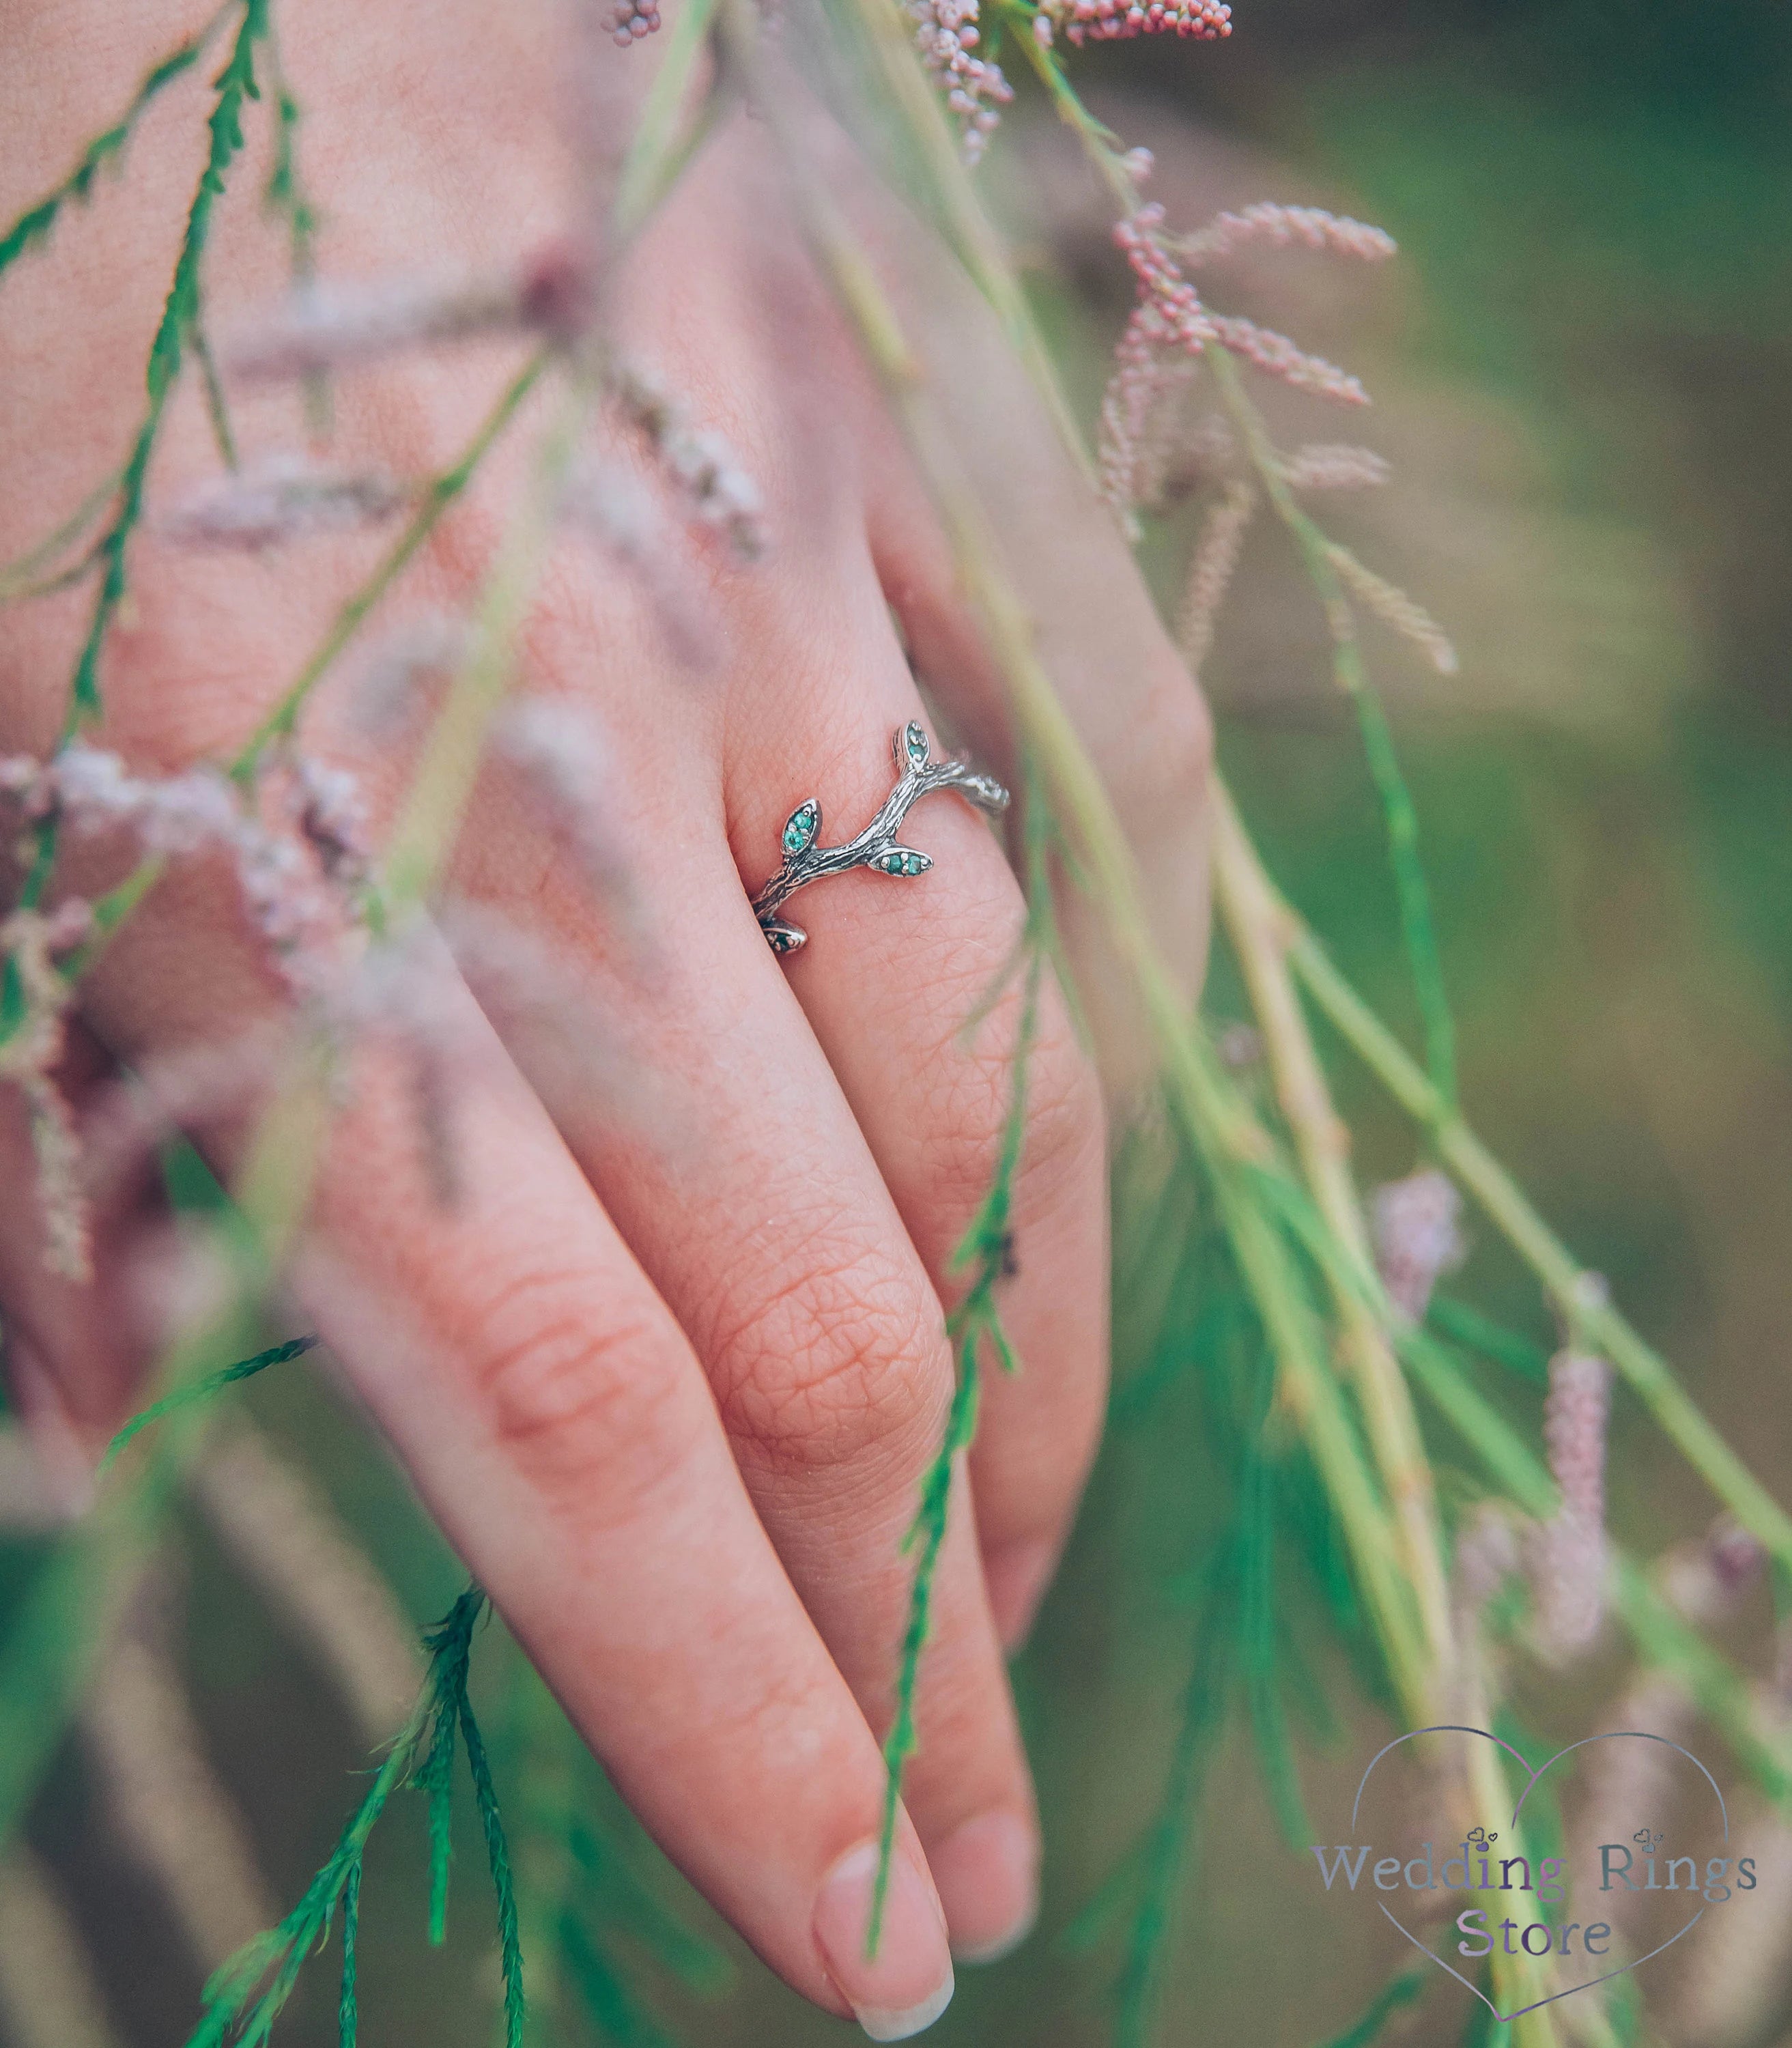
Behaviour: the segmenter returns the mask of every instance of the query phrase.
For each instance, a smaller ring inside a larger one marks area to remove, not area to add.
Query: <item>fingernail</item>
[[[1030,1539],[1015,1542],[985,1557],[985,1577],[993,1616],[1003,1648],[1012,1654],[1024,1643],[1049,1581],[1056,1560],[1056,1547],[1046,1539]]]
[[[871,2040],[896,2042],[920,2033],[941,2015],[952,1996],[955,1984],[946,1935],[931,1883],[900,1846],[890,1870],[876,1957],[867,1957],[866,1941],[879,1860],[877,1842],[866,1841],[843,1856],[824,1881],[816,1901],[814,1932],[831,1975]]]
[[[1038,1848],[1037,1832],[1030,1822],[1010,1810],[991,1810],[965,1822],[929,1853],[929,1864],[947,1918],[952,1953],[958,1959],[973,1965],[994,1962],[1017,1948],[1032,1929],[1038,1910]]]

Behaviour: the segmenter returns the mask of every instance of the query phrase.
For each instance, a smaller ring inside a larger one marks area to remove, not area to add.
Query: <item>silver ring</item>
[[[929,855],[899,844],[895,834],[915,801],[937,791],[955,789],[981,809],[999,813],[1010,801],[1007,790],[995,778],[958,760],[930,761],[928,737],[919,723],[911,721],[895,732],[893,746],[899,778],[877,816],[855,838],[836,847],[817,844],[823,816],[818,800],[807,797],[788,817],[782,834],[782,864],[753,899],[753,911],[774,952],[782,955],[793,952],[806,943],[806,932],[776,913],[793,894],[811,882],[860,867],[899,878],[920,876],[933,865]]]

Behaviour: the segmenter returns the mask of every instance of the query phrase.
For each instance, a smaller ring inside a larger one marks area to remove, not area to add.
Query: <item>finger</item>
[[[923,1474],[941,1445],[954,1379],[941,1303],[829,1068],[755,924],[719,826],[705,836],[689,824],[703,805],[661,795],[675,818],[625,823],[624,837],[655,851],[635,877],[649,925],[663,941],[654,976],[638,983],[611,969],[602,927],[577,894],[549,882],[525,898],[495,855],[481,879],[513,911],[551,919],[556,953],[583,957],[637,1064],[681,1077],[680,1129],[622,1123],[600,1103],[564,1105],[560,1122],[573,1150],[704,1360],[750,1491],[799,1592],[875,1728],[889,1725],[914,1566],[902,1550]],[[1031,1787],[962,1491],[948,1522],[917,1703],[921,1746],[906,1797],[931,1861],[962,1826],[988,1813],[1011,1821],[999,1901],[942,1891],[952,1931],[980,1947],[990,1913],[1010,1928],[1031,1913],[1034,1829]],[[676,734],[633,737],[618,800],[688,786]],[[534,878],[537,865],[511,840],[506,854],[520,879]],[[826,626],[810,646],[843,645]]]
[[[701,1371],[672,1317],[626,1251],[543,1113],[460,988],[446,979],[417,992],[433,1019],[461,1013],[469,1046],[484,1049],[476,1076],[463,1067],[452,1127],[460,1202],[440,1204],[417,1127],[401,1049],[363,1049],[320,1168],[299,1282],[309,1307],[442,1523],[630,1802],[674,1858],[775,1968],[808,1996],[890,2039],[925,2025],[950,1994],[944,1924],[918,1844],[905,1821],[880,1953],[868,1961],[863,1941],[885,1775],[875,1742],[775,1557],[743,1488]],[[148,933],[134,927],[118,940],[119,968]],[[201,1019],[164,1014],[156,1026],[195,1032]],[[122,1005],[104,1005],[111,1029],[132,1026]]]
[[[1161,956],[1193,998],[1204,969],[1208,940],[1208,785],[1213,739],[1206,704],[1169,638],[1111,514],[1067,452],[1028,373],[964,276],[886,208],[875,215],[879,250],[911,301],[925,308],[932,352],[952,372],[933,381],[957,453],[984,504],[997,564],[1026,609],[1034,651],[1105,786],[1138,860],[1142,906]],[[887,422],[867,428],[879,445],[868,468],[869,524],[879,572],[924,686],[987,761],[1013,766],[1014,743],[1009,692],[966,582],[913,463]],[[1069,894],[1063,907],[1085,1011],[1094,1023],[1104,1072],[1115,1092],[1134,1089],[1151,1070],[1147,1030],[1127,973],[1107,938],[1104,909]]]
[[[1023,1136],[1010,1192],[1009,1251],[1016,1270],[1001,1290],[1001,1315],[1024,1370],[1018,1379],[986,1374],[983,1417],[972,1460],[976,1519],[991,1603],[1003,1639],[1011,1646],[1024,1632],[1063,1543],[1100,1435],[1107,1379],[1107,1217],[1104,1127],[1099,1085],[1054,983],[1041,987],[1024,1076],[1014,1065],[1027,976],[1014,972],[1025,910],[1018,886],[987,823],[957,794],[923,798],[900,828],[901,842],[933,856],[931,871],[913,879],[859,870],[805,890],[789,905],[811,942],[784,961],[791,986],[818,1037],[934,1285],[949,1301],[964,1290],[954,1258],[997,1177],[1018,1079],[1025,1082]],[[875,811],[893,777],[888,736],[925,716],[867,561],[842,590],[860,613],[846,642],[858,652],[852,689],[782,684],[782,731],[800,740],[793,754],[756,737],[747,741],[737,775],[736,836],[743,865],[773,851],[793,797],[822,793],[828,844],[849,838]],[[966,1031],[1007,974],[1007,987],[989,1014]]]

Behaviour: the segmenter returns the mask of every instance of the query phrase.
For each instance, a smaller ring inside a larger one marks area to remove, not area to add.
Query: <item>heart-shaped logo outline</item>
[[[1614,1730],[1586,1737],[1561,1747],[1534,1769],[1515,1745],[1489,1731],[1463,1724],[1435,1724],[1396,1736],[1378,1751],[1366,1767],[1352,1808],[1351,1832],[1354,1840],[1362,1798],[1375,1767],[1391,1751],[1425,1734],[1454,1732],[1475,1736],[1492,1742],[1512,1756],[1528,1777],[1513,1809],[1511,1825],[1515,1829],[1526,1798],[1538,1781],[1561,1759],[1595,1743],[1618,1739],[1638,1739],[1658,1743],[1678,1752],[1695,1766],[1710,1786],[1718,1805],[1726,1848],[1729,1840],[1728,1811],[1722,1792],[1707,1767],[1682,1745],[1646,1730]],[[1531,2011],[1630,1973],[1684,1937],[1704,1917],[1705,1905],[1668,1940],[1621,1967],[1507,2013],[1500,2013],[1485,1992],[1415,1937],[1379,1899],[1376,1904],[1398,1932],[1426,1957],[1456,1979],[1486,2005],[1497,2023],[1509,2023]]]

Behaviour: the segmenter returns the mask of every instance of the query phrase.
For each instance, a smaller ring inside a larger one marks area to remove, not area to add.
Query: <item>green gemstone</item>
[[[782,843],[785,854],[793,855],[799,854],[808,848],[816,835],[820,821],[818,808],[813,800],[808,800],[792,813],[784,828]]]
[[[912,721],[905,727],[904,743],[910,761],[917,768],[925,765],[929,757],[929,743],[925,733],[918,723]]]

